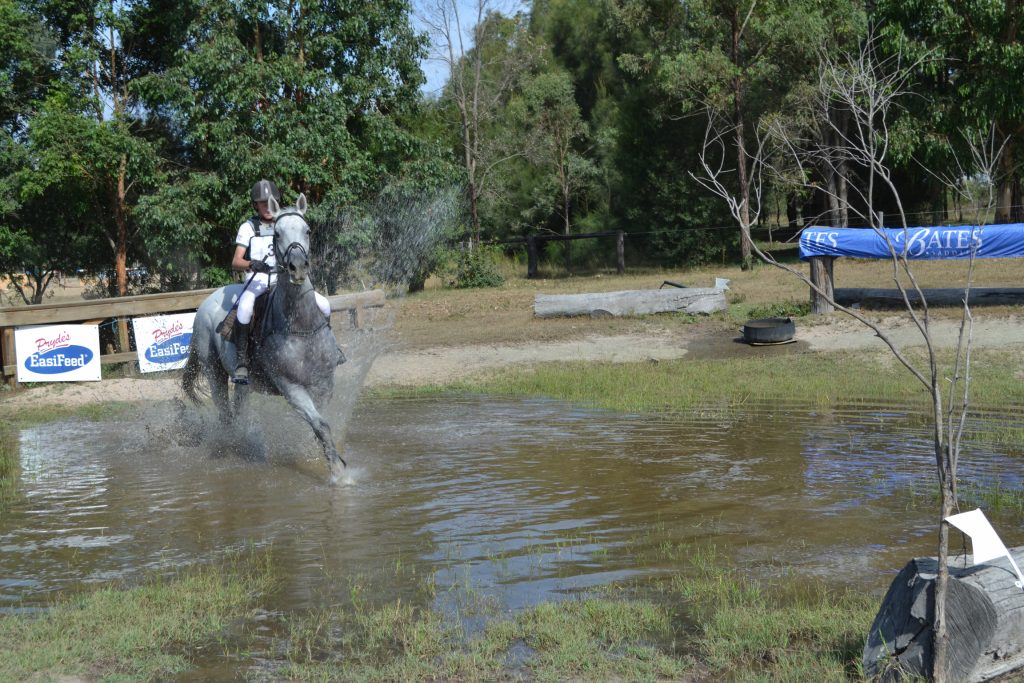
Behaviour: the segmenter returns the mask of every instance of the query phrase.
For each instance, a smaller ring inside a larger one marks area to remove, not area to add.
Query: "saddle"
[[[254,304],[253,316],[250,325],[250,344],[256,342],[263,336],[259,333],[271,291],[269,290],[263,295],[256,297]],[[226,340],[234,343],[236,338],[237,322],[237,307],[233,307],[216,328],[216,332]]]

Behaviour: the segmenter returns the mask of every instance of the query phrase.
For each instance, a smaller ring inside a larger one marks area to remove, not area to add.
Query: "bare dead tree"
[[[864,184],[852,183],[843,191],[855,192],[860,201],[853,206],[834,184],[816,188],[831,194],[834,204],[845,203],[844,211],[859,215],[885,242],[892,267],[892,278],[902,298],[905,313],[917,329],[926,354],[923,363],[914,360],[897,345],[886,327],[857,310],[837,303],[832,292],[799,269],[779,261],[754,244],[753,249],[763,261],[792,273],[837,309],[869,327],[928,393],[932,404],[933,446],[941,499],[939,527],[939,571],[936,580],[932,681],[945,682],[949,640],[946,609],[949,527],[945,521],[957,507],[956,472],[968,407],[973,319],[969,304],[976,249],[973,228],[958,340],[951,366],[942,364],[933,339],[929,303],[914,274],[908,249],[908,222],[892,172],[889,154],[892,137],[889,126],[901,99],[911,95],[911,77],[923,59],[908,63],[898,54],[880,57],[875,41],[870,37],[856,54],[821,55],[816,102],[823,135],[799,137],[778,118],[765,118],[758,127],[747,186],[738,198],[724,181],[728,171],[720,161],[722,138],[711,118],[699,160],[703,176],[694,178],[726,202],[735,219],[743,221],[739,210],[745,196],[750,198],[750,214],[758,216],[765,174],[784,175],[773,158],[781,154],[802,172],[796,174],[810,184],[810,167],[845,176],[851,168],[861,168]],[[994,205],[993,181],[1002,149],[992,133],[988,137],[964,135],[972,156],[970,164],[959,167],[961,175],[972,173],[987,180],[986,208]],[[892,240],[874,207],[882,190],[889,192],[895,203],[903,240]],[[943,178],[952,191],[962,193],[978,186],[953,177]],[[980,207],[977,197],[967,197]]]
[[[520,155],[520,151],[510,150],[488,136],[488,124],[494,120],[524,71],[530,66],[532,60],[523,58],[530,53],[531,40],[524,22],[502,16],[501,10],[514,3],[497,3],[490,0],[476,0],[471,4],[454,0],[430,0],[421,16],[434,41],[433,59],[445,65],[449,78],[445,93],[452,100],[458,113],[462,162],[466,175],[466,193],[473,243],[480,240],[479,203],[486,190],[491,173],[501,164]],[[514,35],[504,38],[500,35],[501,21],[515,21]],[[468,17],[460,9],[468,6],[471,10]],[[495,44],[504,39],[505,45]]]

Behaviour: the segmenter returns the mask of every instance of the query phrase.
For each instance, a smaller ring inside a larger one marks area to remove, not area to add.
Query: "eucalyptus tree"
[[[179,241],[210,249],[205,261],[224,261],[237,224],[249,211],[247,188],[261,176],[275,180],[289,200],[302,191],[310,199],[313,222],[327,218],[351,201],[375,193],[389,177],[423,171],[429,151],[405,126],[403,120],[415,111],[422,74],[418,66],[426,43],[409,25],[409,3],[404,0],[311,3],[303,0],[277,0],[270,2],[207,0],[197,3],[171,67],[139,83],[148,107],[176,137],[175,159],[180,169],[144,204],[145,221],[152,226],[154,241],[169,247]]]
[[[523,84],[521,93],[511,104],[523,129],[525,157],[529,162],[542,169],[541,186],[553,189],[556,197],[554,213],[560,216],[562,235],[571,235],[571,209],[575,198],[586,186],[594,174],[594,165],[580,151],[588,136],[588,127],[582,119],[579,106],[576,102],[573,86],[566,71],[558,68],[550,68],[526,79]],[[571,251],[567,242],[565,252],[566,268],[571,268]]]
[[[139,37],[134,27],[136,18],[150,10],[146,3],[99,0],[75,3],[45,2],[39,6],[40,17],[57,42],[55,57],[59,86],[51,88],[43,107],[27,124],[32,160],[20,176],[26,190],[51,201],[60,196],[83,196],[74,189],[86,185],[96,198],[89,224],[111,248],[117,295],[128,294],[127,265],[130,255],[137,254],[138,225],[134,219],[134,210],[140,196],[148,192],[157,180],[158,160],[155,147],[146,132],[148,123],[134,87],[139,78],[146,74],[148,65],[135,62],[133,53]]]
[[[728,165],[735,170],[735,182],[738,189],[735,217],[740,231],[741,263],[747,269],[752,263],[750,174],[749,161],[752,128],[763,113],[779,110],[786,94],[793,85],[813,75],[818,46],[832,44],[836,35],[856,31],[858,6],[847,0],[828,2],[765,0],[695,0],[684,5],[621,0],[621,13],[634,26],[647,26],[656,38],[654,47],[645,54],[626,55],[622,61],[633,73],[656,72],[663,91],[678,102],[678,115],[700,117],[714,128],[710,136],[724,145]]]
[[[4,0],[0,4],[0,127],[4,132],[0,137],[0,274],[5,276],[14,299],[27,303],[40,303],[55,273],[51,260],[40,258],[36,247],[45,243],[45,224],[33,221],[33,213],[26,210],[22,195],[22,185],[17,175],[29,162],[26,140],[27,123],[45,96],[48,84],[54,76],[53,61],[56,44],[39,19],[19,2]]]
[[[928,54],[917,74],[917,88],[927,105],[916,109],[919,138],[940,137],[956,142],[962,137],[956,132],[962,129],[984,130],[994,121],[996,136],[1005,144],[995,179],[997,183],[995,222],[1024,221],[1024,195],[1021,182],[1024,159],[1024,98],[1019,97],[1024,88],[1024,52],[1020,33],[1024,25],[1024,7],[1014,0],[987,1],[975,0],[881,0],[873,4],[872,16],[884,45],[893,53],[899,52],[913,59]]]
[[[423,18],[433,37],[436,59],[444,63],[449,77],[440,98],[454,111],[453,123],[458,131],[457,150],[464,173],[472,242],[481,240],[480,205],[487,192],[492,190],[495,173],[503,163],[520,156],[520,152],[508,146],[507,129],[501,119],[510,97],[518,89],[521,78],[535,66],[539,51],[528,30],[528,17],[520,12],[508,17],[499,11],[498,3],[491,0],[474,0],[467,14],[462,8],[467,4],[456,0],[431,0]]]

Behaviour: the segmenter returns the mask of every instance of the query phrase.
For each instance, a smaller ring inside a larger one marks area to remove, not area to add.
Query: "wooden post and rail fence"
[[[547,241],[569,241],[610,237],[614,237],[616,241],[616,269],[618,274],[625,274],[625,232],[621,230],[610,230],[606,231],[566,235],[562,234],[539,234],[492,241],[485,243],[494,245],[511,244],[525,244],[527,251],[527,277],[532,280],[538,276],[540,248]]]
[[[0,355],[4,380],[9,383],[16,383],[16,357],[14,343],[14,328],[22,326],[67,323],[97,323],[112,319],[117,321],[119,352],[102,354],[100,358],[101,364],[120,363],[137,361],[137,353],[130,350],[127,322],[132,317],[194,311],[215,289],[163,293],[86,301],[78,301],[0,308]],[[384,306],[385,294],[380,289],[363,292],[328,296],[333,311],[348,311],[350,324],[357,328],[362,326],[366,309]]]
[[[825,295],[842,306],[860,305],[870,308],[901,308],[905,305],[902,292],[894,288],[836,288],[834,277],[834,256],[816,256],[809,258],[810,280],[820,288],[823,294],[810,287],[811,313],[825,314],[834,312],[834,307]],[[969,302],[970,306],[985,305],[1024,305],[1024,288],[1004,287],[970,287]],[[924,290],[929,305],[944,306],[962,306],[965,287],[949,288],[928,288]],[[906,295],[912,304],[918,303],[919,296],[913,288],[907,287]]]
[[[617,274],[625,273],[624,251],[625,232],[620,230],[566,235],[531,235],[523,238],[526,243],[528,259],[528,267],[527,278],[537,278],[539,258],[539,245],[548,241],[567,241],[608,237],[616,237],[616,262]]]

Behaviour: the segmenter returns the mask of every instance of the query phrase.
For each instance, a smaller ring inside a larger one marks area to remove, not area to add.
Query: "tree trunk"
[[[750,233],[749,207],[750,191],[748,180],[747,157],[745,149],[745,138],[743,100],[742,77],[738,75],[733,78],[733,92],[735,139],[737,158],[737,169],[740,195],[741,199],[738,218],[741,232],[741,268],[748,271],[752,266],[752,243]],[[742,27],[737,3],[732,20],[732,62],[741,72],[740,55],[740,43]]]
[[[116,228],[115,259],[115,270],[118,296],[126,296],[128,292],[127,281],[127,227],[126,184],[125,185],[127,156],[122,154],[120,161],[116,187],[112,199],[112,205]]]
[[[949,562],[949,580],[946,607],[949,649],[945,670],[947,680],[968,683],[986,681],[1024,666],[1024,591],[1015,585],[1016,575],[1006,557],[975,567],[969,556],[960,556]],[[939,564],[937,558],[914,558],[905,566],[893,581],[871,628],[863,654],[863,670],[868,679],[879,674],[882,681],[896,681],[911,677],[927,678],[930,674],[933,662],[934,593]],[[1024,561],[1024,547],[1010,549],[1019,566]]]
[[[1015,144],[1010,139],[1005,146],[1003,154],[1000,159],[1000,170],[997,191],[997,200],[994,223],[1009,223],[1013,221],[1014,188],[1017,172],[1016,163]]]
[[[570,208],[571,190],[568,173],[568,162],[564,156],[560,163],[559,172],[562,196],[563,224],[563,234],[568,237],[571,233],[570,216]],[[572,270],[572,250],[571,241],[566,240],[564,244],[565,267],[567,274],[571,274]]]

